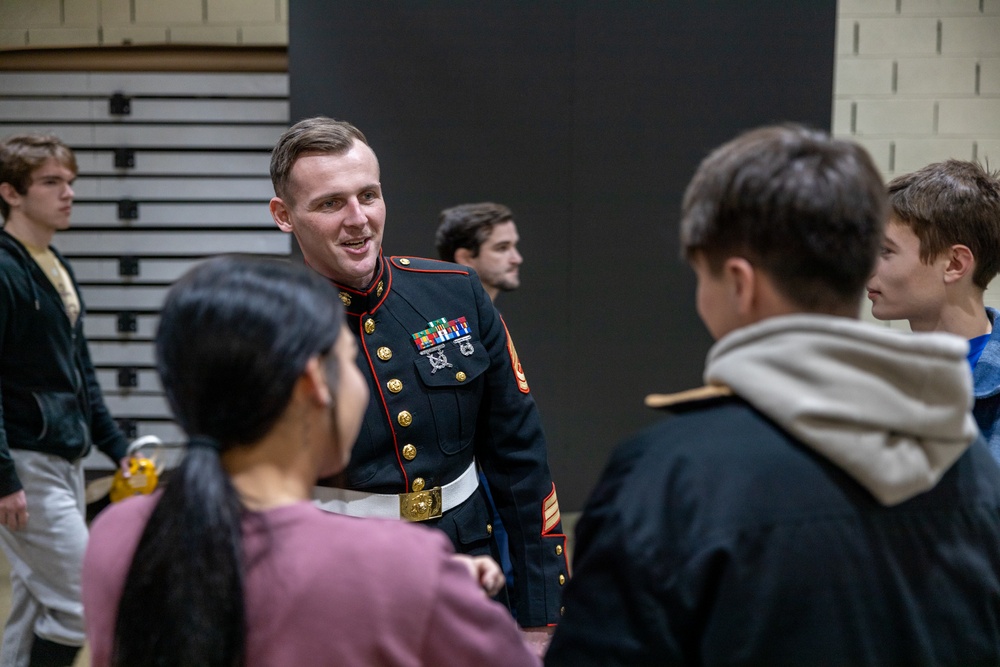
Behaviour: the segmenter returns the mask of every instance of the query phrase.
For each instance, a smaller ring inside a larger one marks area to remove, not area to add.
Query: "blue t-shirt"
[[[969,340],[969,351],[967,359],[973,371],[992,334],[986,334]]]

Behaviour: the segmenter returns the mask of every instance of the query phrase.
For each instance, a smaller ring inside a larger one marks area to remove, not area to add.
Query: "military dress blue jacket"
[[[986,307],[987,314],[993,326],[991,335],[973,371],[974,391],[975,400],[973,414],[994,457],[1000,462],[1000,331],[997,327],[998,310]]]
[[[381,257],[372,284],[362,291],[335,283],[348,314],[347,323],[359,342],[358,362],[372,393],[361,430],[346,471],[319,484],[372,492],[398,494],[444,485],[458,478],[474,460],[482,467],[503,523],[509,533],[515,585],[509,593],[511,608],[523,628],[558,622],[562,588],[569,574],[556,494],[547,463],[546,444],[537,409],[507,329],[474,272],[465,266],[421,258]],[[461,505],[426,523],[447,532],[459,553],[491,553],[491,515],[482,489]],[[434,340],[432,331],[443,326],[453,337],[443,342]]]

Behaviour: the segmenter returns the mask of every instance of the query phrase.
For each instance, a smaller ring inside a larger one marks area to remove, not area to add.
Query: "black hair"
[[[765,127],[749,131],[713,151],[700,165],[686,191],[682,205],[681,248],[688,259],[701,252],[714,272],[718,272],[728,257],[740,255],[768,273],[786,298],[808,311],[828,311],[859,303],[865,282],[871,274],[883,236],[888,207],[883,181],[869,154],[857,143],[832,138],[825,132],[795,125]]]
[[[230,448],[250,445],[268,433],[286,409],[295,384],[312,356],[330,354],[342,327],[343,312],[336,292],[326,280],[304,268],[280,261],[231,256],[211,259],[192,269],[173,286],[165,301],[156,338],[157,367],[174,416],[192,440],[182,463],[172,474],[141,536],[127,576],[117,615],[112,661],[113,666],[186,665],[236,666],[245,664],[246,616],[244,607],[241,523],[246,510],[222,465],[220,454]]]
[[[460,248],[470,249],[473,257],[478,256],[481,246],[490,236],[493,226],[513,220],[513,214],[507,206],[491,202],[464,204],[445,209],[440,213],[440,223],[435,235],[435,243],[440,259],[454,263],[456,250]]]

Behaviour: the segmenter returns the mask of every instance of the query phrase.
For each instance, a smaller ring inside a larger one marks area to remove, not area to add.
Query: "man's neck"
[[[55,232],[41,227],[20,216],[12,216],[2,228],[8,233],[19,241],[24,245],[39,248],[46,248],[50,245]]]
[[[911,330],[919,332],[945,332],[960,336],[968,340],[991,333],[992,326],[986,311],[981,294],[976,298],[967,298],[958,303],[947,304],[935,318],[931,318],[919,320],[910,319]]]

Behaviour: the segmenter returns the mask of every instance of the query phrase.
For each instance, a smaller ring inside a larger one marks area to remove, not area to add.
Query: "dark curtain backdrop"
[[[497,303],[514,338],[549,436],[551,465],[564,511],[580,509],[616,442],[661,416],[643,406],[644,395],[699,386],[704,357],[712,342],[694,312],[694,279],[678,255],[677,220],[683,190],[698,162],[714,147],[746,128],[790,120],[828,129],[831,119],[836,0],[618,1],[382,0],[296,0],[289,4],[292,121],[319,114],[350,120],[364,131],[380,159],[388,213],[385,240],[386,253],[434,256],[433,237],[440,209],[462,202],[495,200],[514,209],[524,257],[521,290],[500,296]]]

